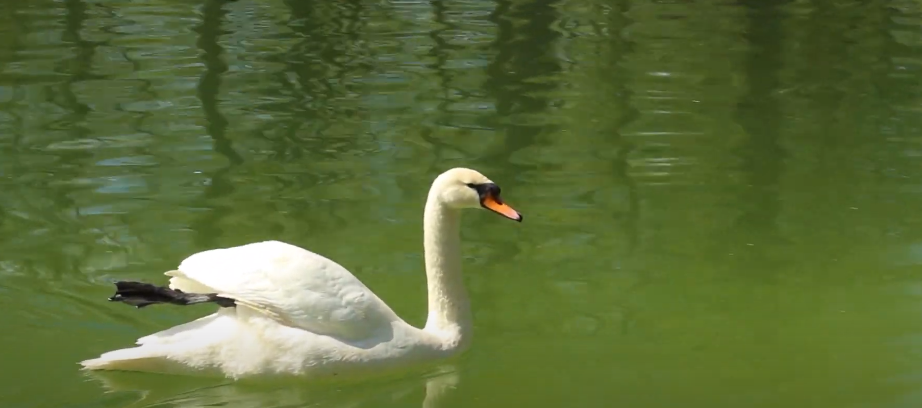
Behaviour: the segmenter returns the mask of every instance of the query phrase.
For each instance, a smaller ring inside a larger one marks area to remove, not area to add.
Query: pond
[[[0,12],[0,303],[0,404],[4,407],[701,407],[917,407],[922,400],[922,2],[907,0],[832,1],[442,0],[428,1],[180,0],[40,0],[9,2]],[[76,363],[106,351],[131,346],[137,338],[213,312],[213,306],[132,308],[106,301],[117,279],[166,283],[165,272],[196,251],[273,239],[297,244],[342,263],[412,325],[426,322],[426,286],[422,255],[422,210],[432,178],[455,166],[476,168],[503,187],[503,197],[526,217],[520,225],[484,212],[466,214],[462,228],[465,280],[472,299],[475,333],[470,351],[426,374],[327,386],[299,382],[258,384],[135,373],[86,374]]]

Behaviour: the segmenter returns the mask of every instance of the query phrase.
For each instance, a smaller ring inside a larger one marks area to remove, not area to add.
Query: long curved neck
[[[449,348],[465,347],[469,339],[472,325],[469,299],[462,279],[460,245],[460,211],[443,205],[431,195],[425,207],[424,218],[424,241],[425,261],[428,285],[428,300],[429,310],[428,319],[424,330],[438,336]]]

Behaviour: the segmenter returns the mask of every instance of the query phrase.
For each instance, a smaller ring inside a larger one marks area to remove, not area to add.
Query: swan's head
[[[474,170],[465,168],[454,168],[443,173],[435,179],[429,195],[435,194],[435,198],[442,204],[454,209],[477,208],[484,208],[490,210],[510,219],[521,222],[523,218],[521,214],[508,205],[504,203],[500,195],[501,189],[484,175]]]

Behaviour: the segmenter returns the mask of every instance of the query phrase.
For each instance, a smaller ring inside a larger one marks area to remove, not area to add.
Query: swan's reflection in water
[[[100,381],[108,392],[133,395],[125,408],[160,407],[183,408],[197,408],[205,406],[218,406],[234,408],[328,407],[335,408],[379,407],[392,405],[413,406],[420,402],[418,395],[423,393],[420,407],[425,408],[435,408],[443,406],[445,401],[459,382],[459,376],[454,365],[443,365],[423,373],[414,373],[399,377],[380,378],[369,381],[337,381],[309,382],[304,380],[290,379],[273,382],[233,382],[223,379],[209,379],[122,372],[88,372],[86,376]]]

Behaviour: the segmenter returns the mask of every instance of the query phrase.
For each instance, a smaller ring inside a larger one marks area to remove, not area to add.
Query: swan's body
[[[467,169],[452,169],[438,176],[431,187],[424,214],[424,244],[429,293],[429,315],[425,328],[418,329],[405,322],[368,288],[342,266],[322,256],[296,246],[276,241],[268,241],[197,253],[185,259],[175,271],[169,271],[169,288],[124,290],[121,285],[114,299],[140,305],[164,302],[163,293],[188,304],[223,300],[231,303],[213,314],[139,339],[136,347],[112,351],[81,363],[87,369],[140,371],[174,373],[216,373],[235,378],[263,375],[333,376],[408,366],[453,355],[468,348],[472,328],[469,304],[461,275],[460,238],[460,211],[464,208],[485,207],[520,222],[521,216],[501,201],[498,187],[478,172]]]

